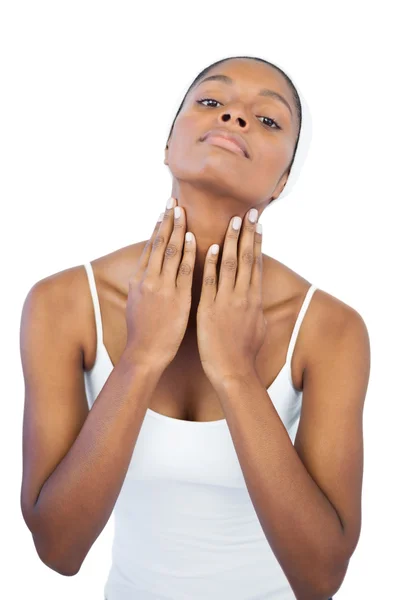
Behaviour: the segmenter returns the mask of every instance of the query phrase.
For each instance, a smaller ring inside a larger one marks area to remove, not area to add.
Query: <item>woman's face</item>
[[[175,123],[165,154],[165,161],[176,179],[192,183],[209,189],[211,193],[219,193],[241,199],[252,205],[256,205],[280,194],[288,177],[286,170],[291,160],[297,137],[299,123],[291,91],[283,76],[272,67],[249,59],[233,59],[216,66],[208,72],[188,95]],[[249,154],[248,158],[242,155],[200,140],[206,133],[215,128],[237,134],[245,141]],[[287,105],[272,95],[260,94],[261,90],[270,90],[279,94],[286,100]],[[206,80],[216,74],[225,76],[231,80],[222,79]]]

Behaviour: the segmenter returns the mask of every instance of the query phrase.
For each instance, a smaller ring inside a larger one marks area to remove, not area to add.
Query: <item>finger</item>
[[[262,291],[263,269],[262,242],[262,224],[258,222],[256,224],[256,229],[254,237],[254,256],[251,280],[250,285],[250,293],[260,300],[262,300]]]
[[[201,295],[201,304],[209,305],[214,302],[218,290],[217,283],[217,266],[219,250],[219,244],[213,244],[208,250],[204,265]]]
[[[147,272],[149,276],[159,276],[163,267],[164,257],[167,251],[167,247],[170,241],[170,237],[174,227],[174,208],[176,205],[176,198],[171,197],[167,203],[163,219],[157,232],[153,243],[151,252],[148,263]]]
[[[143,273],[146,269],[148,265],[149,258],[151,254],[152,248],[153,243],[158,231],[162,221],[164,215],[163,211],[158,218],[157,222],[153,230],[152,234],[150,238],[146,243],[143,249],[140,257],[138,261],[136,273],[140,272]]]
[[[179,265],[178,274],[176,280],[176,287],[182,289],[192,288],[196,251],[196,242],[194,234],[191,232],[186,232],[185,236],[183,257]]]
[[[235,286],[235,282],[237,267],[237,250],[238,240],[240,233],[240,229],[242,221],[241,217],[235,215],[230,222],[225,237],[219,273],[218,292],[223,292],[231,293]],[[236,230],[235,226],[238,227]]]
[[[237,258],[238,265],[237,268],[235,291],[246,296],[248,295],[251,281],[254,258],[254,245],[256,222],[258,218],[258,212],[256,208],[251,208],[244,217],[239,243]]]
[[[176,285],[177,273],[181,264],[182,256],[182,250],[185,243],[186,223],[186,217],[184,209],[182,207],[176,206],[174,212],[174,217],[173,230],[165,251],[161,274],[165,281]]]

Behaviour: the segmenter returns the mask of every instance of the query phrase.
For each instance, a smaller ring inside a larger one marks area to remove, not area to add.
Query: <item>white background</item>
[[[46,567],[37,556],[31,535],[23,520],[19,505],[22,468],[22,422],[24,402],[24,384],[19,352],[19,330],[22,305],[32,285],[44,277],[88,261],[148,237],[171,192],[171,174],[163,163],[165,142],[175,113],[190,83],[201,70],[218,59],[238,55],[258,56],[286,68],[300,87],[312,112],[314,130],[311,149],[295,191],[259,219],[263,224],[263,250],[358,311],[367,323],[372,349],[371,375],[364,411],[364,465],[362,534],[342,587],[335,597],[339,600],[393,598],[400,594],[398,579],[399,494],[398,479],[399,366],[398,203],[399,127],[398,24],[394,12],[397,3],[331,2],[155,3],[71,1],[67,2],[22,1],[2,2],[0,16],[1,179],[2,337],[1,533],[3,550],[1,584],[3,598],[101,600],[111,554],[112,533],[110,520],[90,551],[78,575],[66,578]]]

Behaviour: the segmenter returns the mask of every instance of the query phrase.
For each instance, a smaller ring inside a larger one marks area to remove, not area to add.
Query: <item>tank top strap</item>
[[[292,356],[300,328],[302,322],[310,302],[314,293],[317,288],[313,283],[309,288],[307,292],[299,312],[294,326],[289,345],[286,360],[287,364],[291,365]]]
[[[97,347],[99,347],[103,339],[103,333],[102,324],[101,313],[98,295],[95,280],[92,266],[90,262],[84,264],[87,274],[91,293],[93,304],[95,317],[97,340]]]

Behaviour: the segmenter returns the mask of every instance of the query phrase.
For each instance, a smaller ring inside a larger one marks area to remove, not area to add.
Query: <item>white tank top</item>
[[[110,600],[297,600],[291,587],[265,536],[250,498],[226,419],[206,422],[187,421],[162,415],[148,408],[144,418],[123,484],[113,510],[114,524],[111,566],[104,589],[105,599]],[[285,364],[267,391],[293,443],[298,429],[302,403],[302,392],[294,388],[291,371],[291,359],[301,323],[316,287],[311,285],[302,304],[290,340]],[[92,267],[89,261],[85,266],[93,300],[97,334],[97,354],[92,370],[84,372],[86,394],[90,410],[113,369],[113,365],[104,344],[100,307]]]

